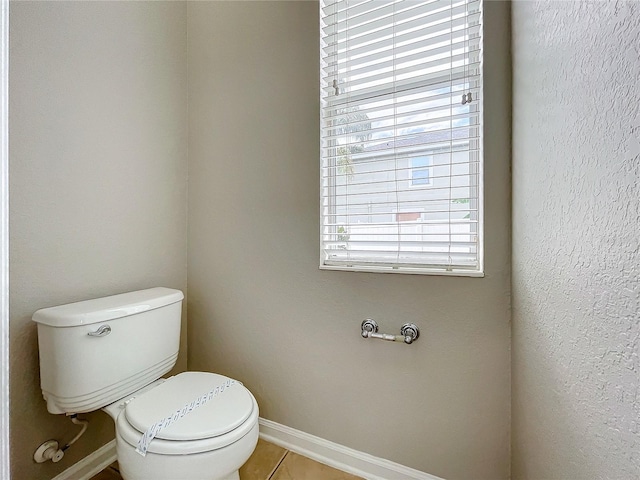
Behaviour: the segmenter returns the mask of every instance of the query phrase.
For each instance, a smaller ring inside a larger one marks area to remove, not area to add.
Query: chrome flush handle
[[[86,335],[96,337],[103,337],[109,335],[111,332],[111,327],[108,325],[101,325],[96,331],[90,332]]]

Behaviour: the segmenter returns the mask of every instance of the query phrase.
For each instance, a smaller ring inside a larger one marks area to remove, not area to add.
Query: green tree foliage
[[[358,111],[358,106],[352,106],[337,111],[337,119],[334,125],[334,131],[336,135],[342,135],[348,137],[349,145],[337,147],[337,164],[339,174],[347,176],[347,180],[352,180],[355,171],[353,164],[352,155],[363,152],[365,148],[364,143],[371,139],[371,122],[366,114]],[[355,138],[355,142],[351,141]]]

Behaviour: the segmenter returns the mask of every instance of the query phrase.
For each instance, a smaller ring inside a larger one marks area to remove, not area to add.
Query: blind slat
[[[474,73],[479,69],[479,63],[475,62],[469,65],[458,65],[446,70],[439,70],[427,73],[422,73],[417,80],[413,77],[394,79],[392,75],[386,77],[390,83],[384,84],[379,76],[371,79],[372,86],[362,81],[355,81],[350,83],[338,84],[339,91],[343,93],[335,96],[335,87],[331,86],[324,87],[326,101],[333,105],[337,105],[369,99],[376,99],[385,95],[412,94],[414,89],[424,86],[431,86],[433,91],[442,88],[464,85],[473,80]]]
[[[361,115],[371,116],[375,117],[378,111],[383,111],[393,107],[402,110],[413,107],[416,109],[425,108],[420,105],[435,105],[450,104],[453,87],[461,87],[466,84],[462,81],[448,82],[436,91],[432,85],[417,85],[412,89],[402,92],[395,92],[395,96],[378,96],[375,100],[371,98],[367,98],[358,102],[350,99],[349,106]],[[328,122],[333,122],[338,121],[344,118],[345,114],[344,106],[327,102],[324,111],[323,119]]]
[[[458,32],[469,23],[467,18],[452,19],[445,30],[442,24],[426,26],[422,27],[418,30],[394,31],[395,35],[389,35],[388,31],[386,35],[382,35],[377,32],[372,32],[366,36],[360,37],[355,45],[353,41],[348,46],[351,57],[361,59],[371,55],[374,52],[387,49],[396,45],[401,45],[415,41],[427,37],[431,40],[431,45],[435,45],[456,33],[456,39],[459,35]],[[321,51],[322,57],[330,64],[332,59],[338,55],[338,52],[345,51],[347,47],[346,42],[338,42],[335,38],[329,37],[323,44]],[[468,29],[467,33],[473,35],[479,33],[479,25],[475,25]]]
[[[376,128],[361,128],[367,125],[366,121],[355,122],[334,126],[333,128],[324,130],[326,141],[337,140],[348,138],[353,138],[357,140],[357,137],[365,134],[373,135],[386,132],[391,132],[391,136],[400,129],[412,129],[421,125],[427,131],[432,130],[431,126],[449,122],[453,123],[457,120],[468,120],[468,124],[477,125],[479,121],[479,114],[466,112],[451,114],[452,108],[444,106],[428,110],[409,112],[402,115],[388,115],[379,117],[375,119],[380,126]],[[343,132],[353,128],[353,134],[347,135]],[[358,143],[358,141],[348,140],[344,143]],[[333,135],[328,132],[337,130],[339,132]],[[416,117],[426,117],[413,120]],[[370,125],[372,121],[368,121]],[[439,116],[432,116],[436,114]]]
[[[401,30],[415,29],[430,24],[441,24],[450,23],[461,15],[469,16],[475,14],[473,5],[479,3],[462,1],[452,2],[410,2],[418,6],[407,9],[399,9],[393,14],[393,6],[402,5],[400,1],[385,2],[387,6],[379,9],[360,18],[347,16],[347,18],[341,20],[338,15],[330,19],[331,24],[325,20],[326,25],[323,29],[324,37],[333,37],[333,41],[338,43],[360,38],[370,34],[374,31],[380,31],[382,36],[391,28],[395,27]]]
[[[470,69],[477,68],[477,63],[472,64],[464,63],[471,53],[479,50],[479,46],[470,44],[463,39],[453,45],[457,48],[451,50],[449,44],[426,49],[420,47],[429,43],[430,39],[414,44],[406,45],[399,49],[391,49],[380,51],[366,57],[356,64],[348,62],[336,62],[331,70],[327,70],[323,79],[326,85],[331,85],[334,78],[341,79],[347,69],[350,74],[349,86],[353,86],[354,80],[365,75],[370,76],[377,71],[376,77],[383,78],[383,74],[400,76],[403,72],[414,73],[419,76],[426,72],[437,71],[448,68],[453,64],[457,65],[464,64]],[[397,53],[406,54],[398,57]],[[443,55],[451,52],[450,56]]]
[[[436,145],[440,146],[444,143],[453,147],[457,143],[464,142],[469,143],[478,138],[478,134],[472,131],[478,128],[475,126],[464,126],[454,128],[438,128],[417,134],[415,133],[409,133],[392,136],[382,137],[364,142],[358,141],[346,142],[329,146],[325,145],[325,149],[331,148],[348,147],[356,147],[360,146],[371,157],[382,156],[382,149],[392,153],[406,147],[424,145],[426,149],[430,145]],[[471,148],[467,148],[464,150],[471,150]],[[326,150],[323,154],[327,154]]]

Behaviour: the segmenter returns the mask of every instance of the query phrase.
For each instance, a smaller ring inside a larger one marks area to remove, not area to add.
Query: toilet
[[[240,383],[225,376],[206,372],[184,372],[166,379],[162,378],[175,364],[178,355],[183,294],[178,290],[159,287],[38,310],[32,317],[37,324],[40,359],[41,388],[49,413],[71,415],[103,409],[115,422],[117,456],[121,475],[126,480],[239,480],[238,470],[252,454],[258,439],[258,405],[251,392]]]

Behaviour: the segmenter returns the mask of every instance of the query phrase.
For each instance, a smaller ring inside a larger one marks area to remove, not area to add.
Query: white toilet
[[[241,384],[221,375],[202,372],[185,372],[166,379],[159,378],[174,366],[178,355],[183,293],[177,290],[159,287],[39,310],[32,316],[38,327],[41,385],[49,413],[70,415],[104,409],[115,421],[117,456],[122,477],[127,480],[239,480],[238,470],[254,451],[258,438],[258,406],[252,394]]]

